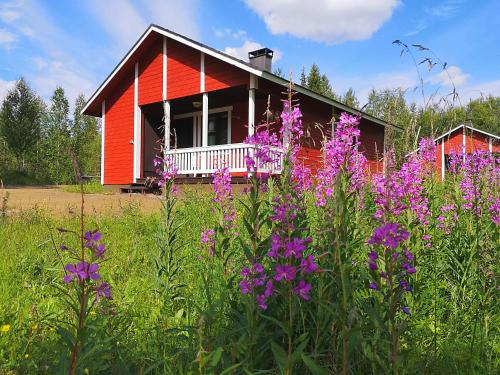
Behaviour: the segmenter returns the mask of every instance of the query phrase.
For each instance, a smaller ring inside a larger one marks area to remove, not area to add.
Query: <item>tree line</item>
[[[54,91],[49,103],[45,103],[43,99],[32,89],[24,78],[20,78],[12,89],[8,92],[1,105],[0,118],[0,179],[9,184],[67,184],[75,182],[75,161],[81,174],[91,176],[98,176],[100,172],[100,127],[96,118],[80,114],[86,102],[83,94],[78,95],[75,101],[73,114],[70,116],[70,106],[63,87],[57,87]]]
[[[365,112],[401,128],[402,132],[388,131],[388,144],[393,144],[401,154],[405,154],[415,149],[419,139],[423,137],[431,137],[435,138],[461,124],[470,121],[474,127],[495,134],[500,134],[500,97],[489,95],[484,95],[465,104],[460,101],[459,94],[454,87],[452,92],[439,97],[435,94],[424,100],[425,105],[419,105],[406,99],[406,91],[400,88],[396,89],[371,90],[368,96],[367,102],[362,108],[354,90],[350,88],[342,95],[335,92],[327,76],[321,72],[317,64],[313,64],[306,75],[304,67],[299,80],[302,86],[354,108]],[[412,88],[424,92],[422,87]]]

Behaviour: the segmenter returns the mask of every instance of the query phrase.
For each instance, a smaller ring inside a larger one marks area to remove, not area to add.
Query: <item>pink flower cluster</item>
[[[153,164],[156,169],[155,172],[159,177],[158,184],[160,187],[165,186],[167,181],[172,181],[177,173],[177,166],[175,165],[175,161],[172,155],[165,155],[162,157],[157,157],[153,160]]]
[[[102,240],[102,234],[97,230],[85,232],[83,236],[83,248],[91,251],[90,258],[91,262],[84,260],[80,252],[65,245],[64,244],[60,246],[61,250],[71,253],[73,257],[74,257],[80,260],[76,263],[67,263],[64,268],[66,273],[63,279],[64,283],[69,283],[75,280],[79,283],[85,283],[99,280],[100,276],[98,272],[100,267],[99,260],[103,258],[105,254],[105,246]],[[111,298],[111,289],[109,283],[102,282],[97,285],[93,285],[93,289],[95,293],[95,299],[96,303],[101,297],[107,298]],[[63,229],[60,229],[61,232],[67,232]]]
[[[421,224],[426,225],[429,223],[429,213],[428,200],[424,193],[424,181],[432,174],[435,157],[435,146],[433,141],[424,139],[420,143],[419,153],[410,155],[407,161],[401,167],[399,171],[394,168],[394,151],[390,150],[386,156],[386,170],[385,174],[374,175],[372,187],[375,194],[375,203],[377,207],[375,218],[387,220],[389,216],[399,216],[404,210],[410,210],[414,214]]]
[[[212,201],[218,205],[221,215],[221,227],[226,234],[232,233],[233,236],[237,236],[236,227],[236,211],[234,208],[234,197],[231,182],[231,175],[227,167],[220,168],[214,173],[213,182],[213,188],[215,195]]]
[[[459,176],[462,202],[462,209],[473,211],[478,217],[488,210],[492,221],[499,226],[500,178],[500,159],[495,159],[494,155],[485,151],[477,150],[470,154],[456,153],[452,150],[450,157],[450,165],[452,172]]]
[[[245,155],[245,163],[248,172],[256,173],[263,170],[266,171],[278,165],[281,160],[281,153],[279,149],[281,145],[276,134],[270,133],[268,127],[261,126],[257,128],[256,133],[246,138],[244,142],[251,145],[255,146],[249,154]]]
[[[403,292],[411,292],[412,288],[407,277],[417,272],[413,264],[414,260],[413,254],[404,246],[401,251],[397,251],[409,237],[409,233],[398,224],[392,223],[387,223],[375,229],[374,233],[367,243],[375,248],[382,247],[383,254],[379,254],[376,250],[371,250],[368,254],[368,266],[372,279],[368,286],[369,289],[382,292],[387,296],[394,293],[400,300],[402,295],[395,290],[395,284]],[[409,308],[405,306],[400,306],[403,313],[410,314]],[[399,300],[398,304],[403,301]]]
[[[243,278],[240,284],[242,294],[254,293],[259,308],[267,309],[267,300],[272,296],[275,289],[282,286],[292,288],[293,294],[306,301],[310,299],[310,293],[313,286],[305,280],[306,276],[318,271],[314,256],[304,254],[312,240],[310,237],[301,238],[298,234],[294,224],[299,208],[293,201],[289,195],[283,199],[275,199],[271,219],[275,224],[275,228],[271,236],[271,247],[267,254],[269,270],[265,271],[261,264],[254,265],[252,269],[244,268],[241,274]]]
[[[291,175],[292,183],[298,190],[298,192],[302,192],[311,188],[312,184],[311,170],[305,166],[299,157],[300,145],[300,141],[303,135],[302,114],[298,105],[291,108],[288,101],[284,101],[284,106],[280,117],[281,117],[282,126],[280,132],[286,144],[284,146],[289,148],[284,152],[288,152],[289,163],[291,164]]]
[[[333,195],[334,186],[338,175],[342,172],[348,173],[350,180],[350,191],[361,190],[367,181],[366,175],[367,169],[367,163],[364,155],[358,151],[360,131],[358,127],[359,123],[359,118],[346,113],[342,113],[339,120],[336,124],[335,132],[331,140],[327,141],[323,148],[323,165],[317,174],[317,181],[315,197],[317,206],[325,206],[327,199]]]

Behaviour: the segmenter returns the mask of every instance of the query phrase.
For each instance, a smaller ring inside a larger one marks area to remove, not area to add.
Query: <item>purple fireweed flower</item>
[[[305,243],[309,240],[307,239],[301,239],[294,237],[291,241],[287,241],[285,245],[285,251],[284,253],[285,257],[289,257],[293,256],[297,259],[301,259],[303,251],[306,249]]]
[[[374,262],[369,262],[368,265],[369,265],[369,269],[373,271],[377,270],[378,268],[377,264]]]
[[[272,233],[271,238],[271,249],[267,254],[270,258],[278,259],[280,250],[282,249],[282,240],[278,233]]]
[[[317,182],[315,196],[317,206],[325,206],[328,198],[332,196],[337,177],[342,171],[346,173],[350,176],[350,185],[349,190],[362,192],[362,188],[367,184],[367,161],[365,156],[358,151],[360,131],[358,130],[359,118],[345,113],[342,113],[335,129],[335,134],[330,140],[326,142],[323,148],[323,158],[325,161],[322,167],[317,173]]]
[[[84,237],[84,247],[92,250],[93,253],[96,258],[99,258],[103,256],[105,252],[105,247],[104,243],[100,242],[102,239],[102,234],[97,230],[93,230],[95,231],[89,231],[85,232]]]
[[[301,259],[300,268],[300,270],[304,273],[313,273],[317,271],[318,267],[314,260],[314,256],[313,255],[309,255],[305,258]]]
[[[158,184],[160,187],[165,186],[167,182],[174,179],[178,169],[175,163],[174,155],[165,155],[162,157],[156,157],[153,161],[155,168],[156,173],[158,176]]]
[[[374,282],[370,282],[368,286],[368,288],[374,290],[378,290],[378,285]]]
[[[291,281],[295,279],[296,273],[296,268],[288,264],[284,264],[286,265],[277,265],[275,268],[275,274],[274,279],[277,281],[285,280],[287,281]]]
[[[375,251],[373,250],[368,253],[368,258],[373,261],[376,261],[378,258],[378,253]]]
[[[410,292],[412,289],[409,283],[405,280],[401,280],[399,284],[400,287],[405,291]]]
[[[111,299],[111,289],[109,284],[104,282],[95,287],[95,291],[96,295],[95,302],[98,302],[100,298]]]
[[[410,311],[409,307],[403,307],[402,310],[403,313],[407,315],[410,315]]]
[[[375,202],[377,210],[374,216],[377,219],[385,219],[386,215],[393,216],[398,216],[407,210],[411,211],[423,225],[429,224],[429,213],[428,200],[424,194],[424,180],[428,177],[432,170],[428,168],[427,163],[420,154],[412,154],[407,161],[401,167],[399,171],[395,170],[394,165],[394,150],[390,150],[386,155],[386,173],[375,175],[373,179],[372,189],[375,194]]]
[[[404,248],[403,250],[403,254],[408,261],[413,261],[414,259],[414,258],[413,254],[409,251],[406,249],[408,248]]]
[[[266,287],[264,291],[264,295],[267,299],[268,298],[273,295],[274,289],[273,281],[271,279],[266,283]]]
[[[309,294],[312,288],[311,284],[306,283],[302,278],[297,285],[293,289],[293,293],[301,298],[306,301],[310,300],[310,296]]]
[[[373,245],[382,245],[389,248],[393,249],[397,248],[400,244],[408,239],[409,233],[397,224],[393,223],[389,223],[375,229],[374,233],[367,243]]]
[[[67,264],[64,269],[69,273],[63,277],[64,283],[69,283],[76,277],[79,281],[83,281],[89,278],[93,280],[99,279],[99,275],[97,272],[99,268],[99,264],[95,263],[90,264],[84,261],[76,264]]]
[[[241,292],[243,295],[252,293],[253,287],[252,289],[252,285],[249,282],[245,280],[241,280],[239,284]]]
[[[257,295],[256,298],[257,306],[262,310],[266,310],[268,306],[267,303],[267,299],[265,295]]]

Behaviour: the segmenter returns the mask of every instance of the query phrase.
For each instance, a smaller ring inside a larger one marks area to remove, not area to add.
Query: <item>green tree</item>
[[[7,95],[3,101],[0,116],[0,134],[5,141],[10,151],[16,157],[19,171],[24,171],[26,166],[26,160],[35,153],[37,143],[40,137],[40,132],[41,126],[40,122],[43,111],[43,106],[42,101],[29,86],[25,79],[21,77],[16,83],[15,87],[8,91]]]
[[[69,102],[62,87],[57,87],[52,95],[50,107],[44,122],[43,133],[44,140],[42,149],[44,170],[49,181],[56,184],[67,183],[73,181],[74,174],[70,156],[71,142],[70,138],[69,115]]]
[[[71,142],[72,149],[82,173],[92,175],[96,175],[99,173],[100,163],[100,136],[97,121],[94,117],[83,115],[81,112],[85,105],[86,101],[84,95],[80,94],[75,101],[75,107],[73,115],[73,120],[70,124]]]
[[[301,77],[301,84],[307,88],[322,95],[335,99],[336,96],[329,81],[328,77],[320,72],[319,65],[313,64],[306,78],[304,71]],[[305,76],[305,86],[303,82]]]
[[[356,96],[355,91],[351,88],[349,88],[345,94],[340,98],[340,101],[344,104],[352,108],[359,109],[359,101]]]

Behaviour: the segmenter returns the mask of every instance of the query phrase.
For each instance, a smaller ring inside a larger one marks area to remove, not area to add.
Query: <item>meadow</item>
[[[389,151],[383,175],[367,176],[364,157],[357,150],[357,117],[342,115],[334,138],[324,144],[325,164],[313,179],[297,158],[298,143],[302,134],[299,108],[286,105],[282,115],[285,126],[280,138],[262,130],[249,140],[259,150],[247,160],[251,175],[245,191],[234,193],[228,171],[223,168],[214,175],[213,192],[205,189],[176,192],[174,167],[168,159],[158,161],[159,182],[163,186],[162,209],[148,215],[134,203],[110,213],[62,216],[34,209],[11,215],[0,214],[1,261],[0,266],[0,374],[149,374],[492,374],[500,372],[499,350],[498,255],[500,240],[500,170],[498,161],[488,154],[456,155],[444,183],[433,174],[433,142],[423,139],[419,152],[397,161]],[[276,180],[259,171],[277,157],[270,147],[279,145],[286,151],[282,173]]]

